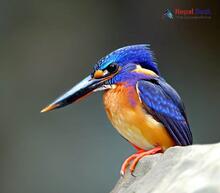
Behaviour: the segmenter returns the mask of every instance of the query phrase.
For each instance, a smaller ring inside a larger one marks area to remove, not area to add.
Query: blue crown
[[[138,45],[133,45],[124,47],[116,50],[112,52],[106,56],[100,59],[95,67],[97,69],[101,69],[101,70],[105,69],[108,65],[114,62],[120,64],[118,65],[123,66],[127,64],[128,63],[134,63],[139,64],[144,68],[151,70],[158,74],[159,74],[159,70],[155,61],[155,59],[151,50],[150,49],[148,44],[140,44]]]

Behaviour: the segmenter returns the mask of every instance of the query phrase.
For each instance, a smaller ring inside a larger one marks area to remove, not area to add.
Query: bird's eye
[[[117,72],[118,68],[119,67],[117,63],[112,63],[109,65],[108,66],[106,69],[109,73],[112,73],[110,74]]]

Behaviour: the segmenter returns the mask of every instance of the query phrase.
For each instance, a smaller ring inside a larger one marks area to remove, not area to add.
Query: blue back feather
[[[138,81],[137,86],[139,91],[139,95],[145,108],[153,117],[164,125],[177,144],[183,146],[192,144],[192,136],[183,105],[181,99],[175,90],[168,84],[164,80],[159,78],[160,79],[142,80]]]

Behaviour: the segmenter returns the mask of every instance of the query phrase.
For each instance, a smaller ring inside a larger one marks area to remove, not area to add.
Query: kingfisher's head
[[[133,79],[135,77],[135,73],[131,73],[137,71],[141,68],[147,70],[155,75],[159,75],[159,71],[157,65],[154,60],[152,53],[149,48],[149,45],[145,44],[136,45],[128,46],[118,49],[112,52],[106,56],[100,59],[94,67],[92,73],[83,80],[68,91],[40,112],[46,112],[54,109],[63,107],[76,101],[87,95],[99,90],[104,90],[112,88],[112,86],[123,81],[129,81],[129,79]]]

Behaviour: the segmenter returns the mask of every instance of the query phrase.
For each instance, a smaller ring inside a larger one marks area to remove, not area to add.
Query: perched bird
[[[112,52],[98,61],[94,68],[93,72],[83,80],[44,109],[40,112],[46,112],[55,109],[63,107],[80,99],[85,96],[97,91],[104,91],[103,99],[107,115],[112,124],[123,137],[134,146],[137,152],[126,159],[121,168],[121,173],[123,176],[130,163],[130,171],[132,175],[138,161],[143,157],[160,152],[164,152],[167,148],[174,146],[186,146],[192,144],[192,136],[187,118],[185,113],[184,106],[178,93],[162,78],[152,53],[148,45],[144,44],[123,47]]]

